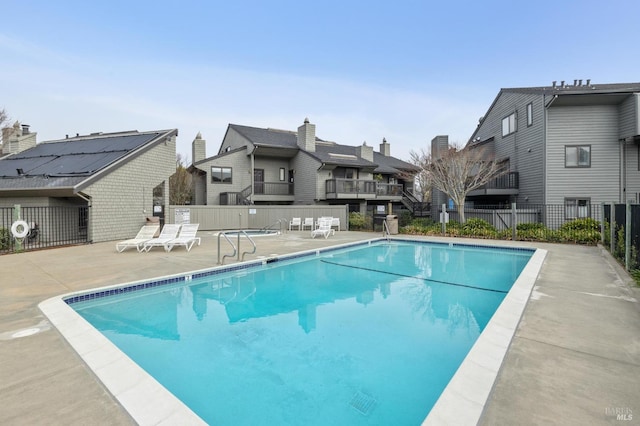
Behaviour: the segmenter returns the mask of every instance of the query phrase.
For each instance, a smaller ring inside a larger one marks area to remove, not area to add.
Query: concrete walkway
[[[640,290],[629,286],[629,279],[601,248],[564,245],[539,244],[548,254],[536,287],[515,336],[480,424],[493,425],[640,424]],[[212,267],[217,263],[217,238],[210,232],[204,232],[202,245],[187,253],[179,247],[169,254],[160,249],[141,254],[134,251],[117,253],[112,242],[0,256],[0,424],[7,425],[103,425],[128,425],[134,422],[89,370],[56,330],[52,329],[36,305],[49,297],[69,292]],[[291,232],[282,236],[257,238],[258,252],[246,258],[294,252],[372,238],[381,235],[356,232],[339,232],[328,239],[309,239],[309,232]],[[535,246],[527,243],[512,243],[521,246]],[[618,414],[633,419],[625,422]]]

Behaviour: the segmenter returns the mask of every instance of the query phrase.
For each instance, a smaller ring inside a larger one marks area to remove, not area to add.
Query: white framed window
[[[511,134],[517,131],[517,127],[516,112],[515,112],[502,119],[502,135],[503,137]]]
[[[565,219],[570,219],[585,218],[590,217],[590,198],[565,198]]]
[[[533,103],[529,103],[526,107],[527,117],[527,127],[532,126],[533,122]]]
[[[214,183],[228,183],[228,184],[232,183],[232,168],[228,167],[223,167],[211,166],[211,182]]]
[[[569,168],[576,167],[578,168],[583,167],[590,167],[591,165],[590,145],[566,145],[565,148],[565,167]]]

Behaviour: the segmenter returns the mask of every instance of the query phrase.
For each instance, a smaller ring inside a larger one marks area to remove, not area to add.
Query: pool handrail
[[[383,221],[383,237],[386,238],[387,242],[389,242],[390,238],[390,232],[387,221],[385,218]]]
[[[283,232],[283,222],[285,225],[285,230],[286,228],[286,224],[288,224],[288,219],[284,218],[280,218],[282,219],[277,219],[276,221],[269,225],[263,227],[259,230],[262,231],[271,230],[276,224],[279,225],[279,230],[281,235]]]
[[[253,250],[251,252],[247,251],[242,253],[242,259],[240,259],[240,254],[238,254],[238,258],[239,262],[240,260],[244,261],[244,258],[245,254],[253,254],[257,251],[257,247],[255,243],[251,237],[243,230],[241,230],[238,234],[238,249],[239,251],[240,243],[240,232],[246,236],[253,246]]]
[[[218,264],[223,264],[225,256],[226,257],[231,257],[235,256],[238,252],[237,248],[233,243],[227,236],[225,232],[219,232],[218,235]],[[233,253],[229,255],[230,254],[225,254],[222,258],[221,260],[220,256],[221,252],[220,247],[220,238],[221,236],[225,238],[225,239],[233,248]]]
[[[223,264],[226,257],[233,257],[237,255],[237,260],[240,261],[240,260],[244,261],[244,256],[247,254],[254,254],[257,249],[255,242],[244,230],[232,231],[237,233],[237,246],[226,235],[227,231],[222,231],[218,233],[218,264]],[[221,253],[220,246],[220,240],[221,236],[225,238],[229,244],[233,247],[233,254],[226,254],[220,258]],[[253,246],[253,251],[246,251],[240,254],[240,237],[242,233],[250,242]]]

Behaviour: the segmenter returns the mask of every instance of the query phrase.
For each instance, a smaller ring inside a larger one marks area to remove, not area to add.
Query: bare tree
[[[181,205],[190,204],[192,199],[193,185],[192,177],[185,165],[187,160],[179,152],[176,156],[176,172],[169,178],[170,192],[170,205]]]
[[[418,167],[419,169],[415,176],[415,182],[422,202],[430,202],[432,189],[431,175],[430,171],[431,155],[423,149],[418,152],[414,151],[410,151],[410,163]]]
[[[500,162],[494,160],[486,151],[486,147],[467,147],[461,149],[451,147],[437,159],[432,160],[429,169],[431,181],[434,187],[448,195],[453,201],[458,210],[461,223],[465,223],[464,203],[468,193],[486,184],[493,179],[508,172]]]

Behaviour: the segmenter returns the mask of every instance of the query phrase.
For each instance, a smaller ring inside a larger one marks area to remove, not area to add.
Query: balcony
[[[263,182],[255,181],[253,187],[253,194],[252,199],[254,202],[259,201],[264,201],[275,202],[280,201],[289,202],[293,202],[295,198],[294,193],[294,184],[287,182]]]
[[[377,199],[393,201],[400,201],[402,198],[402,184],[392,184],[382,183],[372,180],[338,179],[330,179],[325,181],[326,199],[359,199],[372,200]]]
[[[517,195],[519,191],[519,172],[509,172],[494,179],[493,179],[483,186],[467,194],[470,196],[495,195]]]
[[[254,202],[258,201],[281,202],[294,202],[294,188],[293,183],[281,182],[255,182],[253,186],[253,196],[251,192],[251,185],[240,192],[225,192],[220,194],[220,205],[238,205],[251,204],[250,198]]]

